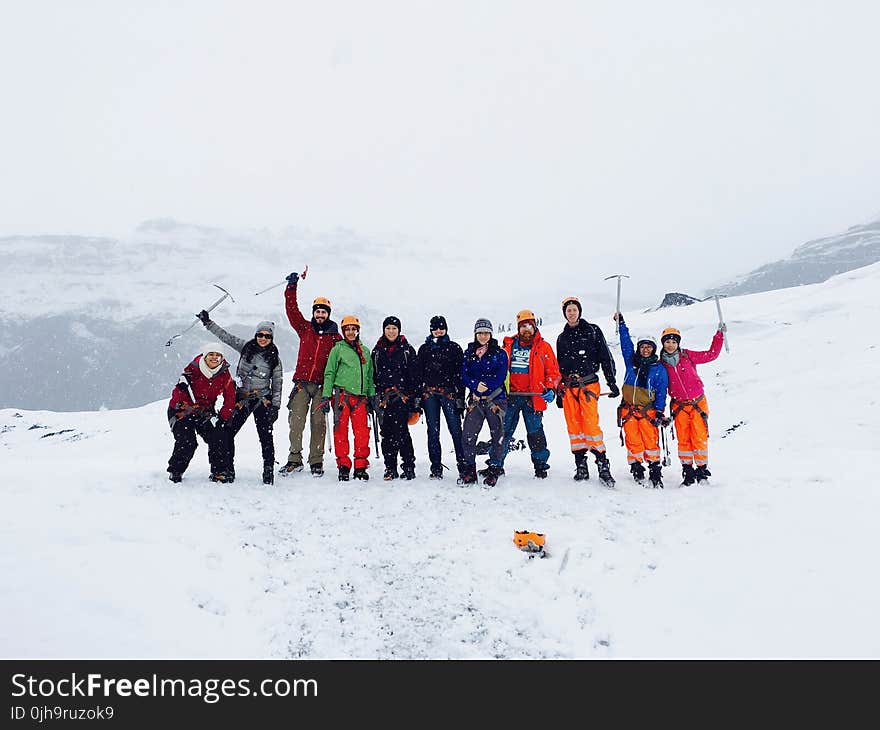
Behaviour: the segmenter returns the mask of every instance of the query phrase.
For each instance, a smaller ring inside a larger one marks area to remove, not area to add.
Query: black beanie
[[[397,327],[399,331],[402,329],[401,322],[399,318],[392,315],[387,317],[383,321],[382,327],[383,329],[389,325],[392,325]]]
[[[440,329],[440,328],[448,330],[446,318],[441,315],[436,315],[431,318],[430,323],[430,328],[433,332],[434,329]]]

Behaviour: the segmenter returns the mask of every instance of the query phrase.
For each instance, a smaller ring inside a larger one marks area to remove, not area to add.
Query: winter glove
[[[299,278],[299,274],[295,272],[289,274],[286,278],[288,284],[292,286],[296,284]]]
[[[268,411],[270,423],[274,424],[278,420],[279,411],[278,407],[273,405],[268,407]]]
[[[613,383],[608,383],[609,391],[608,395],[612,398],[616,398],[620,396],[620,391],[617,385]]]
[[[325,415],[330,413],[331,407],[331,398],[326,397],[321,399],[320,404],[320,409]]]
[[[412,399],[410,408],[412,413],[422,413],[422,402],[420,397],[417,396]]]
[[[718,325],[717,329],[723,333],[726,333],[727,329],[727,324],[722,322]]]
[[[556,396],[556,403],[557,407],[561,409],[564,407],[563,400],[563,396],[561,392]]]
[[[209,314],[206,310],[203,309],[195,316],[200,320],[202,324],[206,326],[210,323],[210,319]]]
[[[548,404],[554,401],[555,393],[552,389],[548,388],[543,392],[541,398]]]
[[[624,318],[623,314],[618,312],[617,314],[616,321],[621,325],[625,324]]]

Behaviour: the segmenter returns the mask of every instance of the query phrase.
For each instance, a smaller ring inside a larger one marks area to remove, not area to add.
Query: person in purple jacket
[[[476,443],[484,422],[488,423],[491,435],[491,445],[487,472],[482,483],[493,487],[502,473],[502,444],[504,436],[504,419],[506,403],[505,381],[507,376],[508,360],[507,354],[494,338],[492,324],[488,319],[481,318],[475,322],[475,340],[467,346],[462,366],[462,379],[465,386],[470,392],[463,427],[462,449],[463,453],[463,468],[458,483],[464,485],[477,483],[476,456]]]

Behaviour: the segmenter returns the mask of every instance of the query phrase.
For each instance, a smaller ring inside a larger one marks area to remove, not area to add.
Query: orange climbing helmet
[[[360,331],[361,325],[359,319],[353,315],[346,315],[341,322],[341,326],[343,329],[347,326],[356,326]]]
[[[537,327],[537,319],[534,313],[530,310],[525,309],[518,312],[516,318],[517,326],[523,322],[531,320]]]
[[[674,339],[676,343],[680,343],[681,339],[681,334],[679,330],[673,327],[666,327],[661,334],[661,344],[665,342],[668,339]]]
[[[332,310],[330,300],[324,297],[319,296],[315,298],[312,305],[312,310],[314,314],[315,309],[320,308],[326,309],[329,314]]]

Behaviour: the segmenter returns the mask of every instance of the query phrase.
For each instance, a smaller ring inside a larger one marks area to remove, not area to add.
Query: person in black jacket
[[[556,405],[564,410],[571,448],[575,459],[576,469],[574,480],[581,481],[589,478],[587,457],[590,452],[594,453],[600,480],[607,486],[612,487],[616,483],[611,474],[598,414],[598,401],[600,390],[597,373],[601,366],[609,391],[608,395],[614,398],[620,395],[616,380],[615,364],[601,329],[581,318],[581,304],[575,296],[563,299],[562,310],[567,322],[557,340],[557,357],[562,379]]]
[[[430,320],[431,333],[418,352],[419,374],[428,438],[428,448],[430,463],[430,479],[443,479],[443,466],[441,462],[440,427],[440,412],[443,412],[455,451],[459,475],[463,474],[464,464],[462,446],[462,419],[464,412],[464,388],[461,375],[463,356],[462,348],[455,342],[449,339],[446,318],[438,314]]]
[[[409,419],[412,413],[418,413],[420,406],[417,353],[400,332],[402,322],[395,316],[387,316],[383,322],[383,334],[377,342],[372,352],[377,411],[380,418],[381,446],[386,468],[383,478],[387,481],[399,478],[397,458],[400,453],[402,476],[408,480],[415,479],[415,459],[413,445],[409,429]]]

